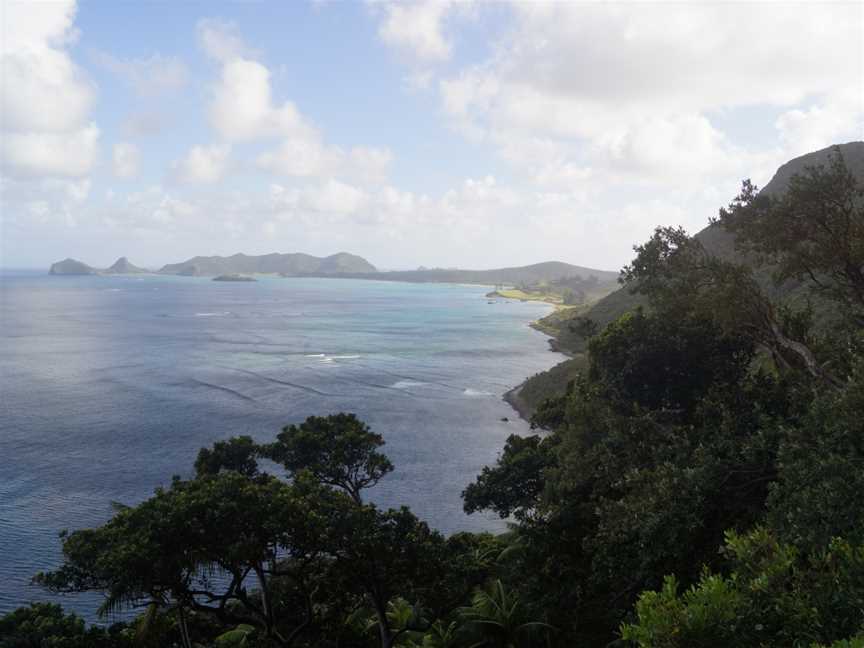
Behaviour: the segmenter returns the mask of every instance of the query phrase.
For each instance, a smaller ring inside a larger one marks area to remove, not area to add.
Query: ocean
[[[54,277],[32,272],[4,272],[0,282],[0,614],[33,601],[54,600],[91,620],[101,598],[91,594],[54,598],[29,582],[35,573],[61,564],[59,532],[100,525],[112,516],[112,502],[135,505],[176,475],[190,476],[198,449],[241,433],[267,442],[286,424],[339,411],[354,412],[387,440],[384,450],[397,468],[370,492],[370,498],[383,507],[406,505],[441,532],[503,529],[503,522],[491,515],[464,515],[460,495],[484,465],[494,462],[508,435],[529,433],[529,426],[500,398],[508,389],[562,359],[528,323],[550,311],[546,304],[486,300],[487,287],[307,278],[263,278],[255,283],[214,282],[208,279],[164,276]]]

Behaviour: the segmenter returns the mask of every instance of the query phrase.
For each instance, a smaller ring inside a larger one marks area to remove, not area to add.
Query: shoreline
[[[519,418],[530,424],[532,415],[531,407],[521,398],[521,392],[526,383],[534,376],[528,376],[517,385],[506,391],[501,397],[517,414]],[[556,337],[547,329],[541,325],[539,319],[531,322],[527,325],[534,330],[546,336],[550,352],[562,355],[563,359],[545,371],[549,371],[570,359],[574,358],[573,354],[561,348]],[[522,299],[521,301],[533,301],[548,304],[554,306],[553,312],[574,307],[556,304],[540,299]]]
[[[502,400],[508,404],[517,414],[520,419],[529,423],[531,422],[531,414],[530,410],[521,398],[520,395],[521,390],[527,381],[527,378],[525,381],[505,392],[502,396]]]

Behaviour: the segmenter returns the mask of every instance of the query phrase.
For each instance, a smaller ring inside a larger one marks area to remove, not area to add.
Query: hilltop
[[[116,262],[105,271],[106,274],[136,274],[149,272],[147,270],[134,265],[124,256],[119,258]]]

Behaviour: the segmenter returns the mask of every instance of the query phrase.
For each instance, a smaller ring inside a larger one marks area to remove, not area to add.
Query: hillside
[[[599,301],[581,315],[590,318],[602,327],[645,302],[641,296],[631,294],[627,287],[622,287]],[[827,162],[828,156],[833,146],[792,159],[780,167],[769,182],[761,189],[762,193],[772,194],[783,192],[792,176],[803,171],[808,166],[816,166]],[[735,250],[734,237],[718,226],[709,225],[695,235],[709,252],[724,260],[741,260],[741,254]],[[864,142],[851,142],[839,146],[850,171],[859,178],[864,178]],[[560,342],[562,346],[573,351],[581,351],[584,343],[574,336],[568,335],[564,326],[565,331]],[[764,268],[756,274],[766,286],[770,283],[770,268]],[[788,286],[781,293],[786,295],[796,290],[796,286]]]
[[[385,278],[398,281],[425,282],[496,284],[533,284],[552,281],[556,279],[578,277],[587,278],[594,275],[602,283],[616,280],[617,273],[578,266],[556,261],[551,261],[526,266],[484,270],[440,269],[421,269],[413,271],[394,271],[383,273],[378,278]]]
[[[647,303],[644,297],[630,292],[626,286],[615,290],[586,309],[575,309],[566,313],[564,317],[559,313],[539,321],[542,329],[556,337],[556,346],[568,353],[577,355],[576,359],[567,361],[557,368],[531,377],[511,398],[521,398],[520,410],[530,412],[547,397],[563,393],[566,384],[582,361],[578,357],[586,348],[586,341],[570,329],[575,317],[587,317],[602,328],[625,313]],[[792,176],[804,171],[805,167],[825,164],[833,147],[829,147],[793,159],[779,167],[770,181],[761,189],[761,193],[774,194],[784,192]],[[742,260],[742,254],[736,250],[734,237],[719,226],[710,225],[694,235],[709,252],[724,260]],[[848,168],[856,177],[864,179],[864,141],[843,144],[839,146]],[[778,289],[773,286],[770,267],[756,268],[756,277],[764,287],[787,299],[793,298],[798,294],[805,297],[805,291],[796,284],[787,284]]]
[[[361,257],[343,252],[322,258],[302,253],[281,254],[277,253],[257,256],[252,256],[239,253],[229,257],[215,256],[206,257],[198,256],[179,263],[169,264],[160,269],[158,273],[191,276],[205,276],[229,274],[281,274],[289,276],[326,275],[338,275],[351,273],[364,274],[378,272],[374,266]]]

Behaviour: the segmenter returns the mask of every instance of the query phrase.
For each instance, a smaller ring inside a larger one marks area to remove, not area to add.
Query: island
[[[114,264],[104,271],[107,274],[136,274],[147,273],[148,270],[136,266],[129,261],[127,257],[124,256],[119,258]]]
[[[117,261],[106,269],[101,269],[90,266],[88,264],[72,258],[67,258],[52,264],[49,270],[49,274],[54,275],[69,275],[73,276],[88,275],[106,275],[137,274],[148,273],[148,270],[134,265],[124,256],[117,259]]]
[[[71,258],[67,258],[55,263],[50,267],[49,274],[54,275],[89,275],[98,274],[97,270],[82,262]]]
[[[213,281],[230,282],[254,282],[258,280],[253,277],[234,273],[230,274],[225,274],[217,276],[212,279]]]

